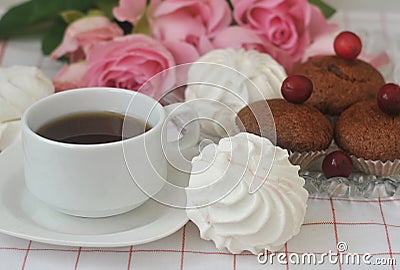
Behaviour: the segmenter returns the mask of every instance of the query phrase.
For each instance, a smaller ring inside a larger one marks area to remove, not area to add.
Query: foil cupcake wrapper
[[[366,160],[362,158],[359,158],[353,155],[351,155],[352,160],[355,167],[362,172],[378,176],[386,176],[399,175],[400,173],[400,159],[397,159],[393,161],[388,161],[384,162],[377,160]]]
[[[302,171],[307,170],[307,169],[313,161],[326,154],[326,150],[321,150],[323,151],[319,151],[301,152],[303,153],[297,152],[293,152],[289,151],[289,161],[294,165],[299,165],[301,169],[299,170]]]

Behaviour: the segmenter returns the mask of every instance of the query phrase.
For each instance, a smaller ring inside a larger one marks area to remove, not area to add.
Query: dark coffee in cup
[[[68,115],[55,119],[45,124],[38,129],[36,133],[48,139],[64,143],[79,144],[94,144],[115,142],[140,135],[151,129],[150,125],[139,119],[113,112],[83,112]]]

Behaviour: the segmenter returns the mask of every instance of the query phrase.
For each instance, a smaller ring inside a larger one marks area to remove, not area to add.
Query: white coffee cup
[[[139,206],[152,196],[161,190],[167,178],[167,154],[179,150],[167,145],[165,123],[173,116],[174,112],[167,117],[169,106],[163,107],[155,100],[143,94],[127,90],[112,88],[96,87],[71,90],[55,94],[38,101],[26,110],[22,117],[22,138],[24,150],[24,162],[25,182],[28,190],[38,198],[52,207],[67,214],[86,217],[106,217],[126,212]],[[60,142],[45,138],[35,133],[39,128],[52,120],[75,113],[84,112],[100,112],[109,111],[131,116],[146,122],[152,127],[149,131],[134,137],[115,142],[95,144],[74,144]],[[192,121],[185,135],[179,140],[180,150],[194,146],[199,140],[199,125]],[[195,113],[186,111],[185,114],[192,113],[192,118],[196,117]],[[176,104],[171,106],[176,109]]]

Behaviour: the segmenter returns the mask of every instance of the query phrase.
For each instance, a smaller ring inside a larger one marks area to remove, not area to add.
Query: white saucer
[[[0,154],[0,232],[9,235],[39,242],[60,245],[92,247],[112,247],[142,244],[163,238],[175,232],[185,225],[188,220],[185,210],[165,206],[151,199],[139,207],[127,213],[112,217],[95,219],[75,217],[63,214],[52,209],[37,199],[29,193],[25,186],[23,172],[23,153],[21,141],[17,141]],[[189,175],[178,172],[170,167],[168,173],[169,181],[180,186],[187,186]]]

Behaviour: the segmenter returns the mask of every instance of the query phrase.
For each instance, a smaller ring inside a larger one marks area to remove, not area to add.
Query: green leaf
[[[32,21],[31,21],[30,17],[32,6],[32,2],[27,2],[20,5],[13,7],[7,11],[4,15],[0,20],[0,38],[4,39],[8,37],[14,33],[22,31],[31,26]]]
[[[310,3],[316,6],[320,9],[323,14],[325,18],[329,19],[336,11],[335,9],[327,4],[321,0],[309,0]]]
[[[113,13],[112,11],[114,7],[118,6],[119,2],[118,0],[97,0],[96,5],[109,19],[113,19],[114,18]]]
[[[32,0],[32,20],[35,22],[57,18],[60,13],[67,10],[75,10],[85,12],[89,9],[95,7],[95,0],[78,0],[80,1],[74,0]]]
[[[69,24],[85,16],[86,15],[82,12],[75,10],[68,10],[60,13],[60,15],[67,24]]]
[[[55,25],[44,35],[44,36],[42,40],[42,51],[44,55],[49,55],[61,42],[63,38],[64,33],[67,26],[67,24],[65,23],[60,23]]]
[[[87,16],[105,16],[104,12],[98,9],[92,9],[88,11]]]
[[[55,24],[61,12],[68,10],[75,10],[83,12],[96,7],[96,0],[31,0],[9,9],[6,13],[0,20],[0,39],[7,38],[12,35],[36,31],[46,29]]]
[[[147,6],[142,17],[137,23],[134,27],[133,29],[133,33],[140,33],[148,35],[152,34],[151,33],[151,31],[149,23],[147,16]]]

